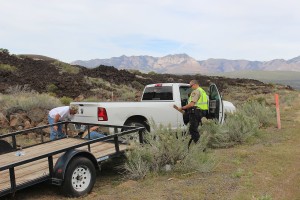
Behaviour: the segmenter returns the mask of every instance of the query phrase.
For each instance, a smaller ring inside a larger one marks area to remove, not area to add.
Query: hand
[[[53,127],[54,131],[57,131],[58,130],[58,126],[56,125],[54,126]]]

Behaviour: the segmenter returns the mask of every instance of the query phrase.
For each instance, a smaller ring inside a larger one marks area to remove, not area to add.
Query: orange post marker
[[[276,108],[277,121],[278,129],[281,129],[281,123],[280,116],[279,101],[279,95],[277,94],[275,94],[275,98]]]

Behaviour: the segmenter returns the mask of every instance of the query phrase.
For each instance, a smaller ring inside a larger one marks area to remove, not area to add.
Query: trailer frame
[[[71,146],[63,148],[39,155],[23,160],[18,161],[10,163],[10,162],[0,165],[0,172],[7,170],[9,170],[10,187],[5,189],[0,188],[0,197],[11,193],[14,195],[16,191],[17,191],[36,184],[47,181],[51,184],[60,186],[64,180],[64,175],[67,168],[68,164],[73,157],[79,155],[84,157],[88,157],[94,164],[96,169],[100,169],[99,165],[104,161],[110,158],[114,157],[119,156],[125,152],[124,147],[121,151],[120,147],[120,143],[122,145],[119,139],[120,137],[131,133],[138,132],[139,136],[139,140],[142,144],[143,140],[143,135],[144,127],[121,126],[109,125],[94,124],[88,123],[81,123],[68,121],[66,122],[61,122],[50,125],[42,126],[24,130],[18,131],[3,135],[0,135],[0,140],[2,139],[11,137],[12,142],[12,146],[9,152],[0,155],[0,159],[4,155],[18,150],[17,135],[28,133],[34,131],[38,131],[41,135],[41,143],[27,146],[22,149],[24,150],[46,144],[67,138],[68,138],[68,124],[77,124],[86,125],[88,128],[88,136],[89,140],[79,139],[83,141],[79,144],[71,145]],[[29,181],[27,181],[21,184],[17,184],[16,181],[15,168],[42,159],[47,159],[49,174]],[[60,124],[65,125],[66,137],[57,140],[49,141],[45,141],[43,134],[41,130],[53,126]],[[92,144],[101,142],[110,143],[114,144],[114,152],[100,157],[93,155],[92,151]],[[89,128],[94,125],[106,127],[110,128],[114,128],[114,134],[110,135],[100,138],[90,140],[90,133]],[[55,164],[53,160],[53,156],[59,154],[64,154],[60,157]],[[87,147],[87,151],[85,150],[79,150],[80,147]],[[64,160],[58,164],[59,159]],[[121,128],[121,132],[117,131]],[[62,158],[64,156],[67,158]]]

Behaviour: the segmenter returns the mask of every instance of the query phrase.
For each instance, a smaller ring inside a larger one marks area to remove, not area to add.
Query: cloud
[[[9,49],[13,53],[36,53],[54,57],[67,62],[79,59],[108,58],[123,55],[140,55],[163,56],[168,54],[185,53],[199,60],[210,58],[244,59],[257,60],[268,60],[278,58],[290,59],[299,55],[300,14],[298,10],[300,2],[292,0],[281,1],[275,0],[248,1],[226,0],[207,1],[201,0],[188,0],[184,1],[174,0],[155,0],[151,1],[141,0],[129,0],[125,1],[117,0],[106,1],[102,0],[66,0],[62,1],[56,0],[47,1],[29,0],[12,0],[8,1],[0,0],[0,37],[3,38],[0,43],[0,47]]]

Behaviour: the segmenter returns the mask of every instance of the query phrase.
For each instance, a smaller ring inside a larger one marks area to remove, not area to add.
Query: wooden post
[[[277,121],[278,129],[281,129],[281,123],[280,116],[279,101],[279,95],[277,94],[275,94],[275,98],[276,108]]]

